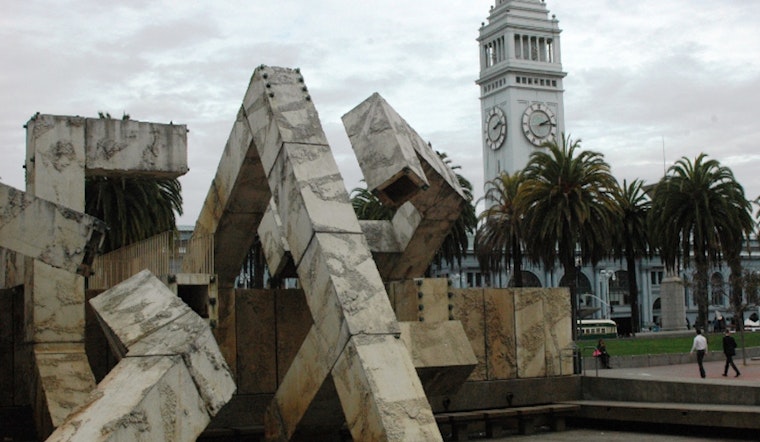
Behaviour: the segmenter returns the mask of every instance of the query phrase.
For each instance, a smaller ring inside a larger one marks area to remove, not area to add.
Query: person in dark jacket
[[[731,335],[730,331],[726,328],[722,342],[723,346],[723,351],[726,359],[723,376],[727,376],[729,365],[732,367],[735,372],[735,376],[737,377],[741,374],[733,361],[733,357],[736,353],[735,351],[737,344],[735,340]]]

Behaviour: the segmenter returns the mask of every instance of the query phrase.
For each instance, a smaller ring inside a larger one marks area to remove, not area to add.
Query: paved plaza
[[[694,363],[688,364],[646,367],[618,369],[614,368],[614,356],[612,360],[613,369],[587,370],[585,375],[612,378],[666,380],[723,385],[745,385],[749,388],[756,388],[760,386],[760,360],[747,359],[746,363],[739,357],[734,361],[742,374],[735,378],[733,371],[730,367],[728,376],[723,377],[724,360],[704,363],[707,375],[705,379],[700,378],[695,356]],[[692,434],[676,434],[671,430],[663,429],[645,433],[632,431],[628,428],[624,430],[610,429],[577,429],[571,427],[565,432],[544,432],[528,436],[514,435],[496,440],[502,442],[538,441],[555,442],[569,442],[573,441],[594,442],[638,441],[645,440],[649,441],[666,442],[760,440],[760,434],[746,434],[738,433],[724,436],[720,435],[700,433],[696,431]]]

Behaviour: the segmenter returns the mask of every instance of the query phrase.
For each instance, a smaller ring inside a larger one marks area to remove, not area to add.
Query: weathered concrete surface
[[[509,379],[560,376],[573,374],[569,297],[566,288],[544,288],[498,289],[479,288],[475,289],[450,289],[451,316],[461,322],[479,363],[467,381],[491,381]]]
[[[148,176],[158,178],[175,178],[187,173],[187,129],[185,125],[144,122],[130,119],[87,118],[85,135],[86,159],[86,167],[88,175],[121,176]]]
[[[39,260],[51,266],[63,269],[69,272],[88,275],[90,266],[102,242],[106,228],[103,222],[93,217],[58,204],[38,198],[7,185],[0,183],[0,223],[0,246]]]
[[[393,282],[389,284],[389,296],[392,300],[394,310],[399,321],[423,321],[429,323],[448,321],[450,317],[450,301],[448,279],[444,278],[421,278],[417,279]]]
[[[175,178],[187,173],[187,129],[185,125],[151,123],[128,119],[90,118],[42,114],[36,114],[27,123],[27,144],[36,146],[35,152],[27,157],[27,172],[31,163],[36,163],[36,169],[43,163],[46,170],[53,169],[62,177],[54,177],[53,182],[68,175],[67,183],[73,186],[68,189],[58,188],[63,192],[84,196],[84,183],[65,170],[73,166],[87,170],[87,175],[123,176],[127,175],[163,178]],[[51,200],[56,200],[38,193],[38,189],[33,189],[36,196]]]
[[[264,255],[266,257],[270,275],[275,278],[281,277],[294,276],[285,274],[286,269],[292,266],[292,258],[287,241],[283,234],[281,221],[277,209],[273,202],[271,202],[258,228],[258,233],[262,247],[265,250]]]
[[[375,253],[379,270],[384,280],[403,280],[422,276],[466,203],[464,193],[454,173],[432,149],[395,111],[379,94],[375,93],[362,103],[342,117],[348,135],[370,190],[393,207],[409,202],[418,214],[410,216],[411,207],[396,212],[390,229],[402,231],[396,235],[401,248],[399,252],[390,251],[391,257]]]
[[[207,323],[148,271],[143,271],[111,289],[107,290],[90,301],[116,354],[123,358],[98,386],[89,402],[69,417],[49,438],[54,441],[75,440],[195,440],[210,421],[230,399],[236,389],[231,372],[223,358]]]
[[[178,125],[159,125],[128,120],[96,119],[36,114],[27,122],[26,169],[26,192],[33,197],[43,199],[74,212],[84,212],[84,200],[85,174],[117,176],[126,174],[153,177],[175,177],[187,172],[186,153],[186,127]],[[49,416],[53,427],[62,419],[57,410],[71,410],[77,405],[78,395],[67,393],[71,391],[82,391],[83,386],[95,384],[83,347],[75,359],[82,362],[77,368],[77,378],[49,376],[45,372],[45,364],[57,350],[61,358],[72,357],[60,344],[83,344],[85,318],[83,277],[49,266],[41,260],[29,258],[24,263],[24,331],[35,372],[41,375],[30,377],[27,396],[34,406],[36,416]],[[40,426],[37,432],[44,437],[49,433],[50,427]],[[41,343],[49,346],[45,353],[36,351]],[[51,226],[59,227],[60,222]]]
[[[81,276],[47,265],[40,261],[27,258],[25,265],[26,275],[24,287],[25,299],[25,307],[24,328],[26,341],[36,343],[61,343],[84,342],[84,280]],[[39,293],[47,294],[44,298],[40,299]]]
[[[33,348],[35,365],[32,380],[36,388],[33,394],[34,407],[37,411],[35,415],[35,424],[39,434],[49,435],[56,427],[62,424],[70,413],[87,400],[95,385],[83,343],[52,343],[50,344],[35,344]]]
[[[266,422],[267,438],[274,440],[287,440],[295,434],[310,406],[323,386],[329,386],[331,372],[350,431],[355,439],[364,441],[369,434],[377,440],[442,440],[407,351],[397,338],[400,331],[364,236],[351,206],[348,195],[300,73],[294,70],[262,66],[254,71],[243,105],[282,225],[282,232],[294,261],[314,323],[283,380],[268,411]],[[393,376],[383,375],[406,387],[403,395],[397,394],[371,375],[393,372]],[[400,406],[400,402],[415,402],[413,413]]]
[[[118,364],[105,378],[83,406],[69,417],[47,440],[52,442],[61,441],[124,441],[129,440],[194,441],[210,421],[207,409],[193,384],[193,380],[180,356],[154,356],[152,357],[127,358]]]
[[[400,322],[401,330],[401,339],[411,354],[413,363],[427,396],[433,396],[454,393],[469,376],[477,364],[477,360],[468,340],[460,321],[447,321],[437,322]]]
[[[379,94],[375,93],[343,117],[344,125],[354,148],[368,188],[388,207],[398,207],[422,190],[430,186],[417,154],[419,138],[407,124],[387,105]]]

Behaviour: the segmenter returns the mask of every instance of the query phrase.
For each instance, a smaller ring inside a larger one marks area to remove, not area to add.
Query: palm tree
[[[743,212],[748,206],[742,188],[735,179],[732,172],[715,160],[708,160],[706,154],[702,153],[692,162],[684,156],[673,165],[655,188],[652,207],[652,225],[657,227],[652,233],[667,270],[674,271],[681,260],[688,267],[693,259],[695,267],[694,278],[694,294],[698,309],[696,326],[705,327],[708,317],[708,272],[710,265],[720,265],[722,253],[733,260],[741,250],[739,242],[745,228]]]
[[[462,260],[467,254],[469,243],[469,236],[474,232],[477,225],[477,217],[475,207],[473,203],[473,187],[470,181],[456,171],[462,168],[458,165],[452,165],[450,160],[445,153],[436,151],[439,157],[454,171],[459,184],[463,191],[466,202],[460,214],[433,259],[433,263],[439,266],[444,262],[451,267],[456,263],[460,268]]]
[[[651,207],[651,200],[643,189],[643,181],[636,179],[629,185],[625,179],[622,186],[613,194],[620,209],[621,218],[617,221],[616,238],[614,251],[616,258],[625,258],[628,277],[628,288],[630,296],[632,330],[635,334],[640,331],[638,292],[636,265],[636,260],[650,254],[649,240],[647,220],[648,214]]]
[[[743,327],[743,308],[742,304],[743,292],[743,269],[741,263],[741,253],[744,243],[749,243],[750,237],[755,229],[755,223],[751,214],[751,203],[746,199],[742,186],[737,183],[731,190],[737,194],[723,207],[727,212],[717,216],[718,228],[723,256],[730,270],[729,282],[731,290],[730,302],[736,318],[740,318],[738,327]]]
[[[575,141],[563,136],[561,146],[555,141],[544,143],[543,150],[533,152],[524,172],[526,180],[519,195],[518,202],[525,214],[524,231],[528,254],[535,263],[542,262],[546,269],[553,270],[558,260],[564,271],[570,290],[572,320],[577,320],[577,271],[576,266],[585,263],[595,264],[608,254],[612,241],[613,221],[618,218],[618,208],[613,197],[617,183],[602,155],[596,152],[580,150],[580,140]],[[577,331],[574,325],[572,338],[576,337]]]
[[[480,223],[476,232],[474,249],[481,268],[486,273],[499,272],[504,264],[505,268],[511,261],[514,287],[523,287],[522,270],[523,250],[521,233],[522,213],[516,203],[520,187],[525,180],[523,173],[519,171],[512,175],[503,171],[499,176],[486,183],[487,191],[482,199],[488,206],[479,216]]]
[[[181,183],[176,179],[126,178],[98,177],[87,177],[85,183],[85,212],[106,222],[109,228],[103,244],[103,252],[111,251],[162,232],[176,229],[175,214],[182,215]]]

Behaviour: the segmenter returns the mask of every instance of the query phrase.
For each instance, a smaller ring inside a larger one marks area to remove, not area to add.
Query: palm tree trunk
[[[563,264],[564,271],[567,276],[567,282],[570,293],[571,313],[571,320],[573,321],[572,328],[572,336],[573,342],[579,338],[578,333],[578,321],[580,320],[579,313],[577,306],[577,270],[574,262],[564,263]]]
[[[626,255],[628,278],[628,287],[630,299],[631,311],[631,327],[634,334],[640,332],[639,306],[637,277],[635,256],[631,252],[627,252]]]
[[[512,262],[514,283],[514,287],[523,287],[524,285],[522,274],[522,266],[523,254],[520,245],[518,236],[513,236],[512,241]]]
[[[709,313],[708,290],[708,264],[701,259],[696,262],[696,270],[694,274],[694,294],[698,309],[698,313],[696,323],[700,327],[707,331]]]
[[[743,327],[742,298],[743,300],[742,275],[742,268],[740,260],[736,258],[727,258],[731,272],[729,278],[729,282],[731,290],[730,302],[734,313],[734,321],[738,330]]]

